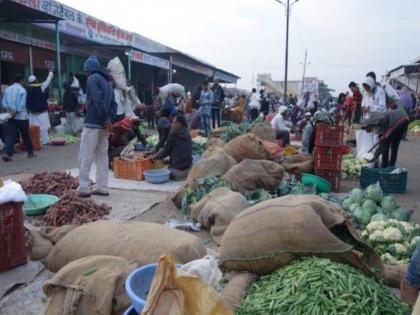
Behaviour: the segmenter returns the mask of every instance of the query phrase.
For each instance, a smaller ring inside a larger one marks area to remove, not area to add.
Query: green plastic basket
[[[323,178],[310,174],[304,173],[301,178],[301,182],[306,185],[313,184],[315,185],[318,192],[321,193],[330,193],[332,188],[331,183]]]
[[[56,203],[59,199],[57,196],[45,194],[34,194],[32,195],[28,195],[23,207],[25,215],[29,216],[33,216],[40,215],[44,214],[49,207]]]

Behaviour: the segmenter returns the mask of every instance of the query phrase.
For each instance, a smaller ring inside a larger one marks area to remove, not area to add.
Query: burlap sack
[[[226,305],[230,307],[233,312],[236,312],[236,309],[240,306],[241,302],[247,291],[255,280],[256,280],[257,276],[253,274],[246,272],[234,272],[234,274],[229,282],[226,286],[223,291],[222,298]]]
[[[68,263],[83,257],[94,255],[108,255],[122,257],[137,261],[141,266],[146,264],[155,262],[162,254],[169,254],[173,256],[179,264],[186,263],[192,260],[205,256],[206,252],[205,248],[202,242],[199,238],[188,233],[170,228],[160,224],[140,222],[121,223],[112,221],[99,221],[83,225],[73,230],[57,243],[46,259],[45,264],[48,270],[56,272]]]
[[[216,189],[204,197],[198,202],[190,206],[190,214],[191,218],[199,222],[203,226],[210,229],[211,238],[219,245],[222,237],[226,229],[230,223],[237,215],[248,207],[248,203],[242,194],[231,191],[229,188],[224,187]]]
[[[197,180],[204,177],[216,176],[220,176],[226,173],[232,166],[236,165],[236,161],[230,156],[221,148],[216,148],[210,151],[205,155],[209,158],[204,158],[195,163],[190,172],[188,176],[186,181],[189,186],[195,188],[197,184]]]
[[[211,287],[206,284],[198,277],[192,276],[181,270],[176,270],[175,260],[166,254],[165,256],[160,257],[156,271],[153,278],[145,306],[142,311],[142,315],[161,315],[165,314],[172,315],[234,315],[229,308]]]
[[[240,192],[254,191],[260,188],[270,191],[274,191],[283,179],[284,171],[283,167],[277,163],[264,160],[252,160],[246,159],[232,167],[222,178],[229,182],[232,190]]]
[[[314,255],[329,258],[336,261],[349,264],[370,275],[373,268],[383,271],[383,265],[377,252],[369,245],[362,240],[353,226],[349,217],[340,209],[320,197],[311,195],[303,196],[287,196],[266,201],[249,208],[236,216],[227,229],[222,239],[219,263],[223,269],[242,271],[248,271],[263,274],[269,273],[301,256],[310,256]],[[350,239],[354,245],[349,245],[333,234],[332,230],[344,237]],[[364,255],[362,260],[362,251]]]
[[[304,173],[309,173],[313,172],[314,168],[314,160],[313,156],[304,154],[295,154],[297,155],[292,155],[288,157],[286,161],[282,164],[287,173],[291,173],[297,175],[301,175]]]
[[[42,236],[41,232],[32,229],[26,239],[26,241],[29,251],[29,255],[31,260],[41,260],[43,259],[49,254],[53,247],[53,244],[47,239]]]
[[[124,285],[129,272],[138,267],[137,263],[119,257],[111,256],[89,256],[72,262],[63,267],[54,277],[46,282],[43,289],[48,298],[44,315],[73,315],[77,314],[84,315],[101,315],[122,314],[125,309],[129,307],[130,302],[125,292]]]
[[[262,140],[264,141],[275,142],[276,140],[276,135],[274,131],[270,125],[265,124],[261,123],[256,123],[251,130],[251,132]]]
[[[78,227],[75,225],[62,225],[64,226],[56,227],[50,226],[41,228],[41,232],[42,236],[50,241],[54,244],[55,244],[60,240],[67,234],[75,228]]]
[[[269,154],[266,150],[260,138],[251,133],[247,133],[233,139],[224,146],[225,151],[234,158],[237,162],[241,162],[243,159],[266,160],[269,158]]]

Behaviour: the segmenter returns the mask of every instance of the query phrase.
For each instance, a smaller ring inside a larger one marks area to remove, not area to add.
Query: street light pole
[[[285,106],[287,103],[287,90],[288,70],[288,55],[289,35],[289,27],[290,7],[290,0],[287,0],[286,7],[286,36],[285,55],[285,66],[284,85],[284,91],[283,100]]]

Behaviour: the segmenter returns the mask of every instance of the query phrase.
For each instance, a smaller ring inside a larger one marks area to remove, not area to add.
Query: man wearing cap
[[[111,122],[117,111],[117,104],[115,103],[113,90],[110,76],[105,69],[101,67],[96,56],[90,56],[84,64],[84,71],[88,73],[87,87],[86,94],[87,99],[84,126],[81,138],[79,157],[79,186],[78,191],[80,197],[90,197],[91,193],[98,195],[105,196],[109,196],[108,185],[108,168],[109,164],[108,153],[108,140],[111,128]],[[91,183],[89,176],[91,167],[95,161],[96,167],[96,188],[92,193]]]
[[[14,152],[14,148],[17,141],[18,141],[17,136],[21,135],[26,147],[28,153],[28,157],[30,158],[34,157],[32,142],[29,132],[29,118],[26,106],[26,102],[27,92],[23,86],[24,76],[22,75],[17,75],[14,84],[6,88],[2,100],[2,105],[5,110],[10,113],[11,117],[6,124],[5,149],[5,154],[2,159],[6,162],[10,162]]]
[[[286,106],[283,105],[279,107],[278,112],[271,122],[272,128],[275,130],[277,139],[282,139],[283,141],[283,146],[289,145],[290,143],[290,128],[294,127],[293,126],[291,122],[286,120],[287,116],[288,110]]]
[[[29,113],[29,121],[30,125],[39,126],[40,130],[40,139],[43,146],[49,142],[48,131],[50,127],[50,122],[48,112],[48,107],[47,96],[45,92],[50,84],[54,74],[50,71],[45,81],[40,84],[38,80],[34,75],[29,76],[28,80],[29,84],[27,89],[27,93],[26,106]]]

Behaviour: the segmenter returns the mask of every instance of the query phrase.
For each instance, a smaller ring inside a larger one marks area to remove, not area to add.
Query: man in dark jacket
[[[164,147],[161,151],[152,157],[152,160],[156,160],[163,159],[169,156],[169,168],[171,172],[171,177],[176,180],[180,180],[187,177],[192,165],[192,140],[185,117],[181,115],[177,115],[174,120],[172,127],[172,130]]]
[[[216,127],[216,121],[217,123],[217,127],[221,127],[221,110],[223,106],[225,96],[223,88],[220,85],[218,80],[215,80],[214,83],[213,90],[212,88],[214,95],[214,102],[212,106],[212,126],[214,130]]]
[[[88,73],[86,96],[87,98],[86,111],[83,130],[81,140],[79,156],[79,186],[78,190],[81,197],[89,197],[92,193],[98,195],[109,196],[108,185],[108,167],[109,163],[108,156],[108,139],[110,134],[111,122],[116,113],[117,105],[114,99],[114,94],[110,77],[105,69],[101,67],[98,60],[95,56],[91,56],[86,61],[84,65],[84,71]],[[92,192],[91,187],[91,181],[89,177],[90,171],[94,161],[97,167],[96,174],[96,189]]]
[[[378,133],[379,137],[378,147],[374,154],[374,158],[371,162],[377,161],[382,154],[382,167],[395,166],[397,161],[399,145],[408,128],[409,120],[408,116],[403,107],[400,105],[397,109],[381,113],[371,113],[370,117],[362,121],[362,128],[368,132],[374,131]],[[389,154],[391,150],[391,155]]]

